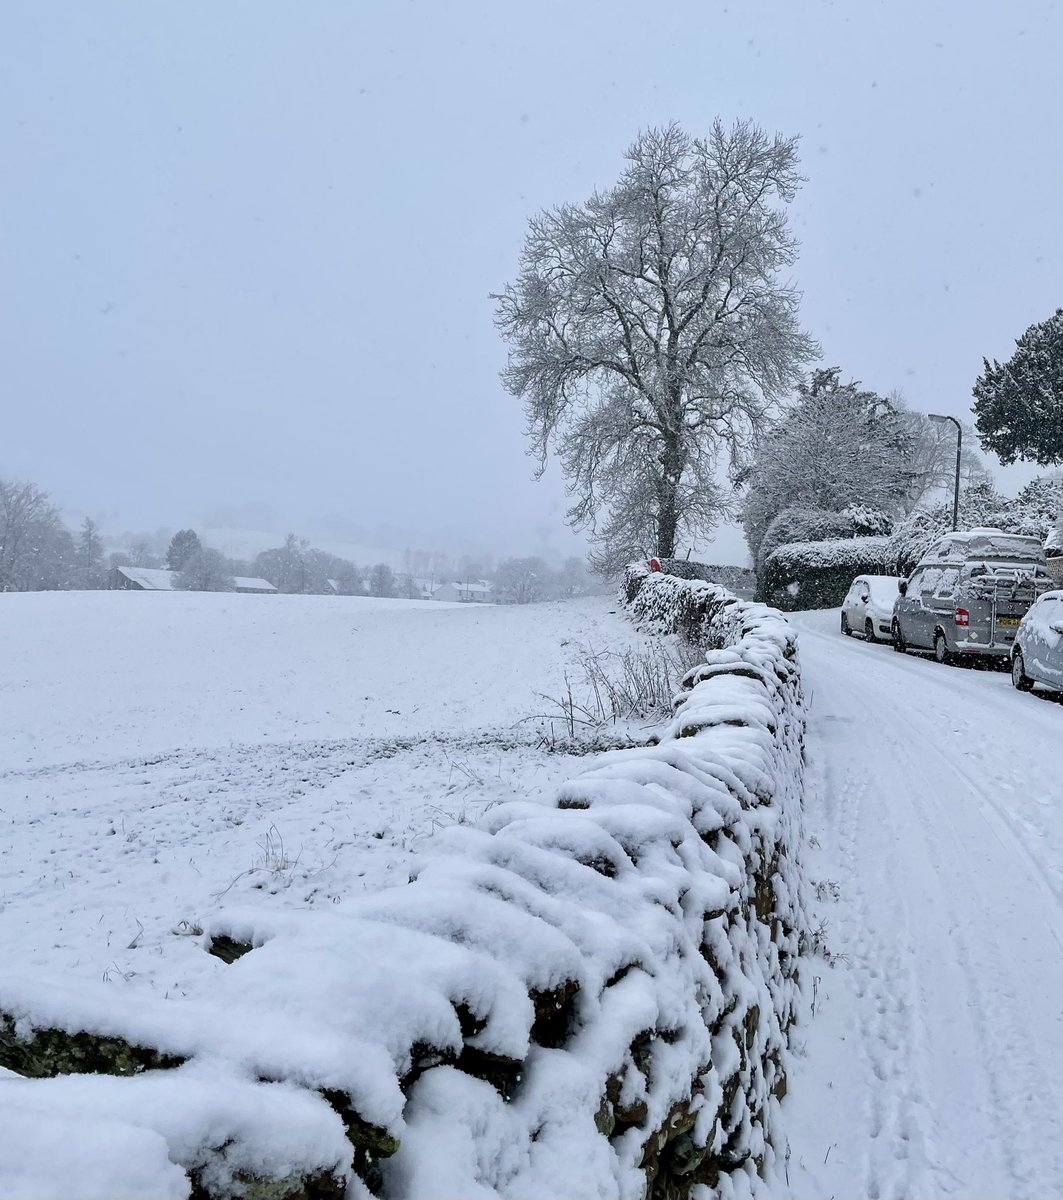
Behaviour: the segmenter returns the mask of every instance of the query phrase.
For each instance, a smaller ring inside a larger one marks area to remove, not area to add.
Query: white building
[[[492,599],[492,586],[487,580],[465,580],[445,583],[436,588],[431,594],[432,600],[455,602],[467,602],[490,603]]]
[[[177,590],[174,584],[174,578],[177,573],[168,569],[119,566],[112,571],[110,583],[111,589],[159,591]],[[234,577],[235,591],[240,593],[255,594],[274,594],[277,589],[265,579],[250,577]]]

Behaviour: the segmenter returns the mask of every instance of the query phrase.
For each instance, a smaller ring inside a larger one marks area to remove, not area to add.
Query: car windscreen
[[[868,585],[873,601],[882,606],[892,607],[898,595],[898,579],[894,577],[877,577],[869,580]]]

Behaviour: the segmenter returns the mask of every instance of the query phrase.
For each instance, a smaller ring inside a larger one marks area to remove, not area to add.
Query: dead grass
[[[565,674],[565,692],[559,697],[540,696],[552,707],[540,718],[561,724],[563,734],[573,741],[586,734],[599,732],[606,727],[633,722],[660,721],[671,715],[673,699],[683,675],[701,660],[702,655],[694,646],[678,638],[657,639],[643,646],[614,650],[583,644],[579,646],[574,668]]]

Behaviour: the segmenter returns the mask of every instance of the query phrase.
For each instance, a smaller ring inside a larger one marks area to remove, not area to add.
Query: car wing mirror
[[[898,581],[898,591],[901,596],[905,596],[907,594],[908,586],[908,580],[903,578]]]

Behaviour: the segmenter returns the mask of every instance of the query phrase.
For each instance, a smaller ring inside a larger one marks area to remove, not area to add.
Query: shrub
[[[885,574],[888,539],[883,536],[867,537],[788,544],[774,551],[767,559],[761,581],[761,589],[765,602],[786,611],[836,607],[840,605],[854,577],[860,574]]]

